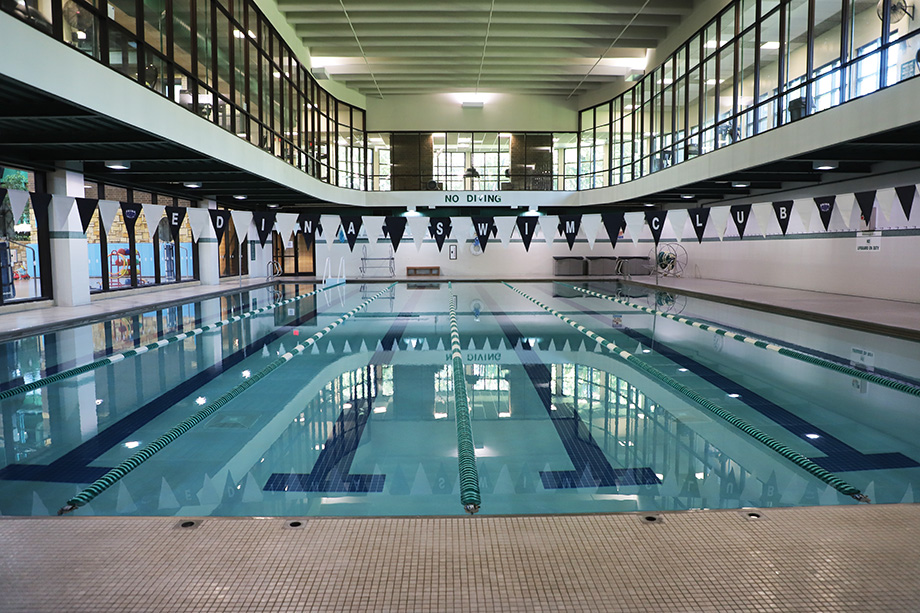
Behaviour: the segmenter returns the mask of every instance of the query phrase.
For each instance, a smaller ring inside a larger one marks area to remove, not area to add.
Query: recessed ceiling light
[[[836,161],[824,160],[819,161],[813,161],[813,169],[818,170],[834,170],[838,168],[838,164]]]
[[[683,199],[692,199],[695,197],[691,194],[682,194],[681,197]]]
[[[106,167],[112,169],[130,169],[131,165],[130,161],[106,161],[105,164]]]
[[[193,181],[187,181],[189,182],[184,182],[183,185],[188,188],[196,189],[202,187],[202,183],[201,182]]]
[[[750,182],[744,181],[733,181],[732,183],[732,187],[739,188],[745,188],[750,187]]]
[[[277,204],[267,204],[267,207],[273,209],[279,208],[279,205]]]
[[[247,199],[247,196],[245,195],[234,195],[233,198],[239,200],[243,200]]]

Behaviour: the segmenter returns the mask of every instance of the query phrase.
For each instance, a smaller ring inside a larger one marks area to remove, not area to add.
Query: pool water
[[[857,503],[769,448],[500,283],[348,284],[2,401],[2,458],[0,462],[0,514],[51,515],[75,494],[163,434],[379,292],[385,292],[284,365],[251,386],[74,513],[78,515],[283,516],[461,515],[448,305],[455,300],[484,514],[578,513],[843,504]],[[514,287],[597,334],[882,503],[913,502],[920,479],[920,397],[586,294],[561,283],[512,283]],[[313,290],[309,285],[283,284],[15,341],[0,346],[4,389]],[[665,313],[678,313],[894,379],[910,390],[920,387],[920,349],[915,343],[609,282],[581,286]]]

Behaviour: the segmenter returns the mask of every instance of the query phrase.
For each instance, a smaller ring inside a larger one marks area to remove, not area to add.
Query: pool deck
[[[917,611],[920,593],[920,504],[668,512],[649,523],[647,514],[491,517],[313,519],[204,518],[187,522],[180,518],[0,518],[0,609],[6,613],[41,611],[101,612],[384,611],[458,611],[533,612],[552,611],[695,612],[699,611],[864,612]]]
[[[192,518],[194,525],[182,528],[182,518],[48,517],[0,518],[0,612],[25,612],[58,610],[94,612],[229,611],[624,611],[628,612],[765,611],[917,611],[920,597],[920,504],[729,510],[704,510],[658,514],[652,523],[642,514],[488,517],[370,518]],[[870,318],[876,332],[920,340],[920,309],[917,304],[694,279],[658,279],[658,286],[729,303],[863,329]],[[0,328],[7,337],[89,322],[163,303],[240,290],[238,280],[211,287],[189,286],[98,300],[85,307],[52,307],[0,314]],[[244,289],[265,283],[254,279],[243,283]],[[656,280],[638,278],[634,282],[654,286]]]

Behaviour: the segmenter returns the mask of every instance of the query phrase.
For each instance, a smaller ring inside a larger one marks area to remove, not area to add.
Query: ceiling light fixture
[[[247,199],[247,196],[245,195],[234,195],[233,198],[237,200],[243,200]]]
[[[273,209],[279,208],[280,205],[275,203],[271,204],[267,204],[267,206],[268,208]]]
[[[202,187],[202,183],[197,181],[188,181],[183,183],[183,185],[187,188],[195,189],[200,188]]]
[[[484,101],[480,100],[469,100],[461,102],[461,107],[464,109],[479,109],[484,108]]]
[[[683,199],[693,199],[694,197],[694,195],[690,194],[682,194],[681,197]]]
[[[732,183],[732,187],[737,188],[746,188],[750,187],[750,182],[744,181],[733,181]]]
[[[106,167],[112,169],[120,169],[118,170],[126,169],[130,169],[131,165],[131,161],[106,161],[105,164]]]
[[[838,168],[838,162],[829,160],[821,160],[819,161],[813,161],[813,166],[812,164],[814,170],[834,170]]]

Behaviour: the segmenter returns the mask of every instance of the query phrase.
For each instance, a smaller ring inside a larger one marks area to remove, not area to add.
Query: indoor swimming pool
[[[920,348],[916,343],[608,281],[583,283],[532,282],[279,284],[0,344],[2,432],[0,515],[53,515],[116,467],[131,466],[80,502],[72,515],[281,516],[438,516],[463,514],[449,310],[454,305],[483,514],[549,514],[855,504],[849,489],[880,503],[915,502],[920,479]]]

